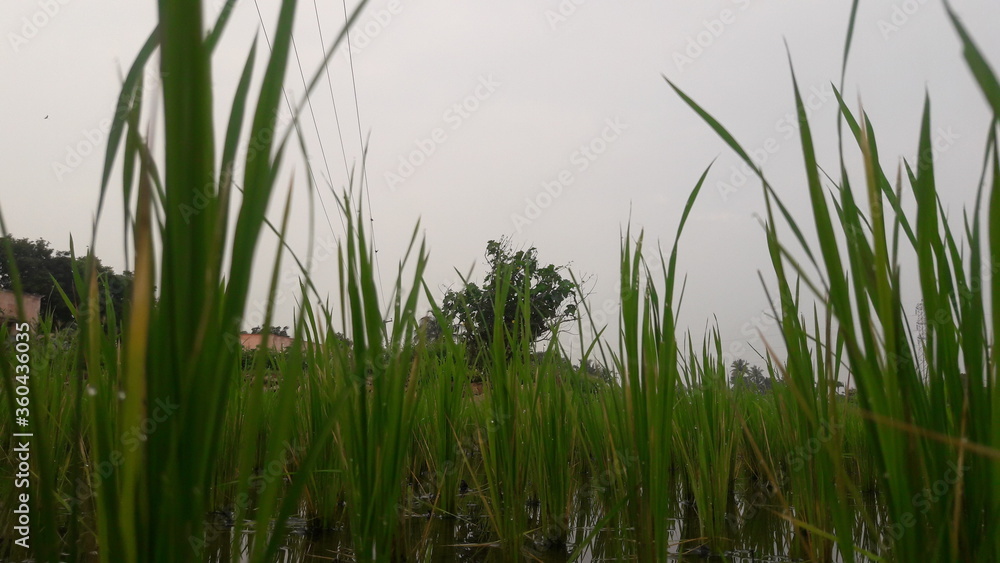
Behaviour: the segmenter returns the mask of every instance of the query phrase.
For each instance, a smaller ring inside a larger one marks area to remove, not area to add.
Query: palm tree
[[[746,360],[738,359],[731,364],[730,381],[732,387],[740,389],[748,389],[761,394],[770,391],[772,382],[759,366],[753,365],[752,367]]]
[[[737,359],[732,362],[730,374],[731,374],[730,381],[731,385],[735,388],[745,384],[745,378],[749,371],[749,365],[747,361],[742,359]]]
[[[771,380],[763,371],[759,366],[754,365],[750,369],[748,377],[751,383],[760,394],[770,391],[772,384]]]

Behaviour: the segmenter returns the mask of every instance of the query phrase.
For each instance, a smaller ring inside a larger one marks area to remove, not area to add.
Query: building
[[[19,313],[16,296],[12,291],[4,290],[0,290],[0,323],[6,326],[9,334],[15,334],[17,331],[15,325],[21,321],[22,317]],[[41,296],[26,293],[22,295],[22,302],[24,309],[23,319],[33,326],[37,326],[39,320],[41,308]]]
[[[241,344],[245,350],[253,350],[259,348],[262,343],[263,334],[241,333],[240,338]],[[271,350],[278,351],[282,351],[291,346],[293,339],[287,336],[272,335],[268,335],[268,343]]]

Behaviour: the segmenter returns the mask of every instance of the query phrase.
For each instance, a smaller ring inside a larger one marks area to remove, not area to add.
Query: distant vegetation
[[[14,287],[10,259],[11,254],[19,270],[22,291],[42,296],[42,315],[50,315],[56,326],[65,327],[75,323],[74,313],[62,295],[74,296],[77,292],[76,280],[86,278],[88,265],[86,257],[76,257],[69,251],[54,251],[49,242],[42,239],[30,240],[26,238],[15,238],[8,235],[0,238],[0,289],[10,290]],[[97,259],[93,265],[98,276],[100,311],[104,311],[108,299],[117,319],[124,319],[124,305],[131,288],[132,272],[117,273],[111,267],[105,266]]]
[[[268,332],[271,335],[276,336],[289,337],[289,326],[272,326]],[[259,326],[256,326],[251,329],[249,333],[254,335],[263,333],[263,327]]]
[[[759,366],[751,365],[745,360],[741,359],[733,360],[730,373],[730,383],[733,388],[739,390],[749,390],[761,394],[766,393],[771,391],[773,383],[771,379]]]
[[[453,334],[465,343],[471,361],[476,365],[484,365],[492,361],[485,353],[492,348],[494,339],[502,340],[508,356],[514,352],[512,344],[515,339],[532,345],[556,331],[561,323],[575,323],[577,310],[577,285],[559,273],[566,268],[553,265],[541,266],[538,262],[536,249],[513,250],[508,239],[490,240],[485,251],[489,270],[481,287],[474,282],[466,282],[460,290],[448,290],[442,301],[440,313]]]

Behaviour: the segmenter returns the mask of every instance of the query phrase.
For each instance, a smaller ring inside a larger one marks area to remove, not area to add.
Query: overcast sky
[[[458,287],[454,267],[481,280],[486,241],[507,235],[519,246],[536,246],[544,263],[567,264],[591,283],[593,306],[615,318],[620,233],[628,225],[669,249],[685,199],[704,169],[718,156],[682,239],[678,268],[688,277],[681,321],[699,341],[706,323],[717,317],[728,353],[753,361],[754,323],[765,325],[765,336],[777,339],[777,331],[763,319],[769,309],[757,272],[771,280],[763,234],[757,218],[764,208],[759,184],[743,179],[738,160],[664,82],[665,74],[728,126],[745,147],[761,155],[765,171],[791,209],[804,220],[808,211],[800,147],[789,115],[794,109],[785,41],[811,114],[822,164],[836,170],[836,103],[829,84],[838,82],[851,2],[734,0],[672,2],[588,0],[468,2],[372,0],[351,35],[357,106],[346,49],[337,55],[312,99],[318,130],[308,112],[301,122],[315,170],[341,189],[361,156],[361,137],[371,134],[367,187],[384,287],[390,288],[398,262],[418,219],[432,255],[427,277],[432,287]],[[2,113],[0,205],[10,231],[18,237],[45,238],[59,249],[89,244],[103,160],[105,134],[122,76],[155,22],[155,2],[130,0],[9,0],[0,5],[0,109]],[[894,171],[900,158],[914,159],[924,94],[930,92],[942,199],[955,218],[973,199],[990,115],[964,64],[956,37],[938,0],[862,1],[845,89],[849,103],[863,102],[876,127],[884,166]],[[316,69],[322,50],[317,23],[329,43],[346,20],[341,2],[300,2],[288,89],[293,100],[303,91],[298,60],[308,76]],[[214,62],[220,130],[246,53],[261,24],[254,1],[241,0]],[[986,0],[957,0],[952,3],[993,65],[1000,64],[1000,3]],[[121,237],[120,198],[114,193],[102,222],[96,249],[105,264],[125,268]],[[310,212],[301,160],[287,167],[276,201],[294,173],[296,192],[292,244],[305,253]],[[323,190],[333,231],[319,206],[315,210],[320,248],[343,233],[329,190]],[[322,291],[335,292],[335,261],[316,254],[315,281]],[[261,299],[274,244],[262,244],[254,300]],[[269,34],[278,15],[276,0],[259,0],[260,15]],[[292,323],[291,298],[279,306],[278,321]],[[245,328],[259,323],[258,311],[250,310]],[[214,17],[221,2],[209,2],[205,12]]]

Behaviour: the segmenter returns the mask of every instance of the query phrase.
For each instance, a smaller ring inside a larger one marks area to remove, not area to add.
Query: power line
[[[306,102],[317,137],[322,158],[327,175],[332,179],[332,177],[322,138],[312,103],[312,97],[306,93]],[[299,72],[304,91],[308,88],[301,62],[293,35],[291,39],[291,43]],[[321,194],[318,189],[318,184],[315,184],[315,177],[313,177],[315,185],[325,212],[326,210]],[[346,230],[343,217],[340,216],[342,226]],[[343,139],[341,135],[340,140],[343,147]],[[312,175],[311,166],[308,166]],[[340,132],[338,127],[338,137]]]
[[[385,298],[378,254],[378,247],[375,232],[375,224],[370,195],[370,187],[367,176],[367,163],[362,158],[362,170],[361,184],[362,191],[366,196],[371,226],[371,235],[377,276],[379,282],[380,296],[388,308],[388,303]],[[365,152],[365,145],[363,137],[354,65],[350,34],[347,32],[346,36],[348,49],[347,49],[352,82],[352,86],[356,115],[359,142],[363,153]],[[346,3],[346,0],[342,0],[345,22],[349,19]]]
[[[305,92],[304,93],[311,117],[317,136],[325,169],[332,189],[332,176],[316,117],[293,34],[291,38],[291,44]],[[370,194],[368,185],[366,164],[362,162],[361,190],[366,194],[371,226],[371,238],[380,296],[387,307],[379,259]],[[365,145],[363,138],[355,72],[351,50],[350,34],[346,33],[348,52],[359,142],[363,153]],[[328,65],[323,65],[333,106],[338,135],[340,141],[346,173],[350,176],[350,170],[347,162],[346,149],[332,84],[332,80]],[[334,231],[325,202],[319,190],[314,171],[309,163],[309,156],[306,152],[307,170],[319,196],[320,202],[330,230]],[[253,0],[264,37],[270,53],[272,48],[261,13],[258,0]],[[316,0],[312,0],[322,49],[326,49],[323,37],[321,19]],[[295,117],[285,89],[282,85],[282,95],[289,111]],[[293,125],[301,138],[302,133],[298,119],[293,119]],[[345,0],[343,0],[345,24],[350,21]],[[342,213],[340,217],[344,232],[347,232]]]
[[[323,212],[329,226],[331,233],[335,233],[332,222],[321,193],[319,191],[317,182],[312,167],[308,162],[309,158],[306,152],[307,167],[306,168],[308,173],[314,186],[317,191]],[[281,86],[282,96],[285,102],[286,106],[293,118],[292,121],[297,133],[301,136],[302,134],[300,125],[293,111],[284,85]],[[254,0],[254,3],[260,24],[261,29],[270,54],[272,51],[272,46],[268,36],[259,6],[258,0]],[[293,51],[298,62],[299,68],[301,74],[301,63],[294,45],[294,38],[292,38]],[[313,122],[318,134],[318,126],[316,123],[315,116],[313,113]],[[347,232],[343,217],[340,217],[343,229]],[[306,96],[311,112],[312,110],[311,102],[308,95]],[[326,163],[325,152],[323,158]],[[302,150],[306,151],[305,146]]]
[[[347,159],[345,143],[343,137],[341,125],[330,72],[329,65],[324,65],[324,69],[331,100],[332,102],[337,130],[341,145],[341,149],[345,172],[349,177],[350,171]],[[317,0],[313,0],[314,9],[321,48],[325,48],[326,44],[322,30],[317,2]],[[331,174],[328,168],[327,175]]]

